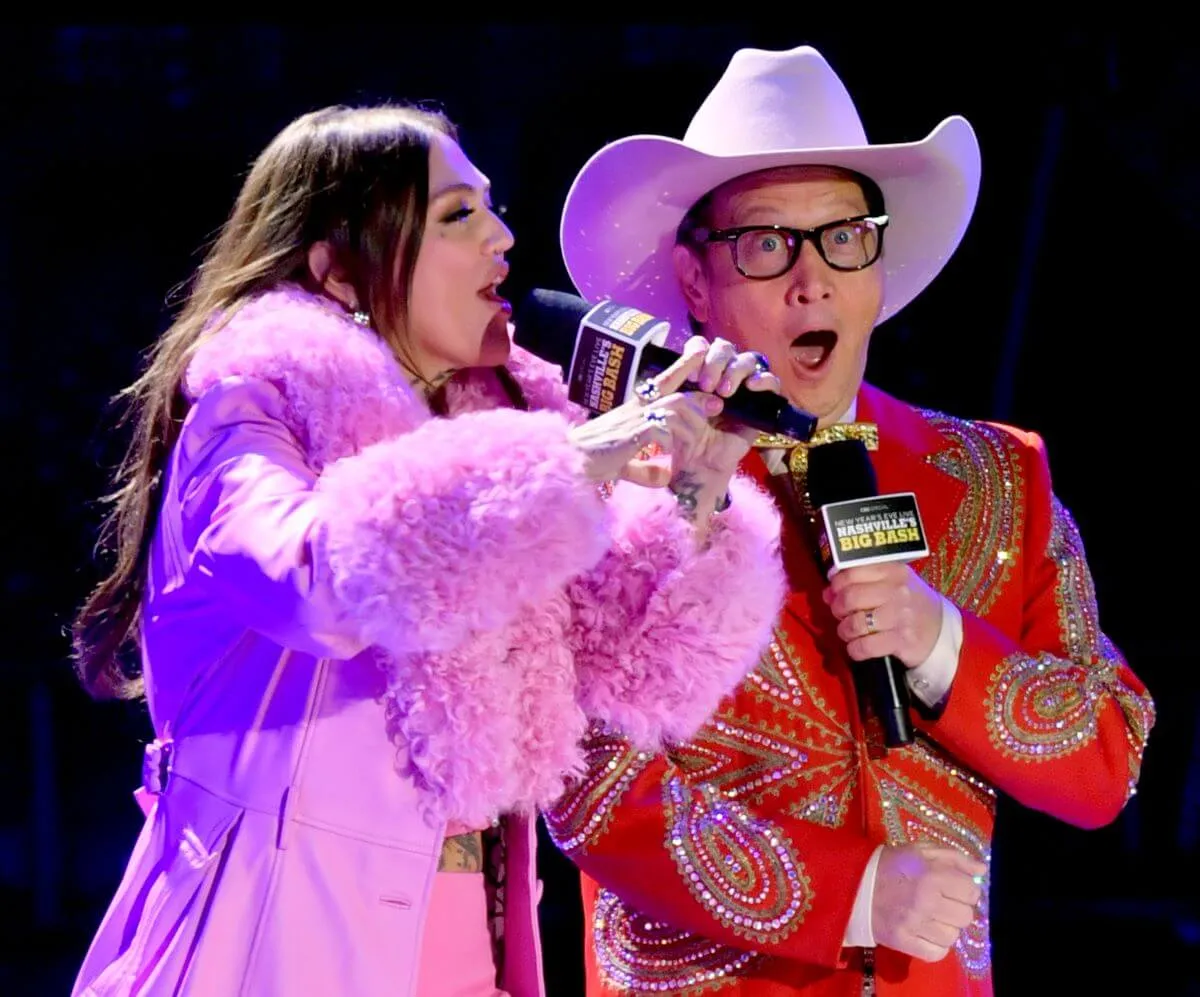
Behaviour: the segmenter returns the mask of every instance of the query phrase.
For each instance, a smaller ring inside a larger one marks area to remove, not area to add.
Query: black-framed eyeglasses
[[[697,243],[708,244],[727,242],[730,247],[734,264],[742,275],[751,279],[770,279],[783,275],[795,265],[805,240],[811,241],[824,262],[837,271],[854,271],[864,269],[877,261],[882,253],[883,232],[890,218],[885,215],[865,215],[834,221],[809,229],[800,229],[777,225],[746,226],[717,230],[695,228],[689,236]]]

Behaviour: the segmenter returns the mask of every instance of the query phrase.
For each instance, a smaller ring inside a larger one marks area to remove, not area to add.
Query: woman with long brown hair
[[[724,342],[696,340],[646,397],[591,420],[566,399],[561,372],[512,344],[512,311],[499,293],[513,236],[492,209],[488,185],[441,114],[411,106],[314,111],[289,124],[256,160],[231,214],[139,379],[123,394],[135,427],[105,532],[114,566],[78,614],[74,640],[81,679],[96,696],[146,697],[155,729],[138,795],[147,816],[123,879],[78,975],[75,994],[537,995],[542,991],[535,911],[533,816],[585,768],[580,743],[589,725],[611,725],[648,750],[690,734],[755,663],[783,598],[776,515],[763,494],[734,473],[748,435],[716,419],[725,397],[742,384],[775,391],[778,380]],[[670,455],[665,463],[645,457],[651,443]]]

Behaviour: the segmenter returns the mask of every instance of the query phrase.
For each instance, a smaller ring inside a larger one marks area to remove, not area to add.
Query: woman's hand
[[[679,433],[672,450],[670,485],[684,509],[702,520],[725,498],[731,478],[760,431],[722,416],[709,417],[703,426],[689,427],[690,431]],[[778,376],[769,372],[765,359],[760,354],[748,351],[738,352],[730,341],[718,338],[709,343],[704,337],[694,336],[686,345],[681,359],[658,378],[669,386],[694,379],[701,391],[722,401],[744,384],[749,390],[782,392]],[[649,387],[643,394],[654,395],[654,387]]]
[[[755,391],[782,391],[778,378],[767,370],[764,358],[754,352],[737,352],[730,341],[717,339],[711,343],[698,335],[689,340],[678,362],[637,387],[637,398],[571,431],[573,440],[588,454],[588,472],[596,481],[622,479],[653,487],[670,486],[685,513],[699,524],[706,523],[710,513],[725,499],[730,479],[759,431],[722,417],[723,401],[743,384]],[[669,468],[652,458],[638,458],[638,454],[651,443],[671,455]],[[691,381],[699,390],[681,390]]]
[[[720,398],[700,392],[674,392],[648,403],[635,399],[572,429],[568,437],[586,456],[586,474],[597,482],[622,479],[651,487],[663,487],[670,481],[670,468],[652,458],[638,457],[647,447],[669,453],[678,443],[676,437],[690,427],[694,433],[711,416],[719,413],[722,406]]]

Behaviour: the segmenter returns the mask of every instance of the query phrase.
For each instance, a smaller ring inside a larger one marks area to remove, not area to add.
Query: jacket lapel
[[[914,492],[930,550],[935,552],[950,529],[953,519],[966,495],[965,483],[938,467],[937,455],[947,449],[947,441],[916,409],[869,385],[864,385],[860,391],[857,418],[874,422],[879,426],[879,449],[870,454],[878,481],[879,493]]]

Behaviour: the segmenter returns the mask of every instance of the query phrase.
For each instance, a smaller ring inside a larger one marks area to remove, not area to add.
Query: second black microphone
[[[846,439],[811,448],[808,455],[807,486],[812,505],[818,510],[834,504],[877,496],[876,476],[865,446],[860,440]],[[912,743],[914,737],[910,714],[911,695],[906,680],[906,666],[900,661],[886,655],[885,657],[852,662],[854,681],[864,711],[875,714],[883,725],[886,746],[899,747]],[[824,550],[822,554],[823,567],[827,570],[832,566],[832,556]],[[837,543],[838,538],[827,536],[824,541],[829,544]],[[870,561],[870,557],[860,559],[860,563]]]

